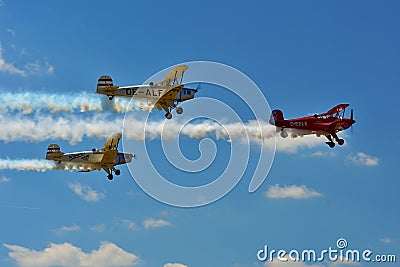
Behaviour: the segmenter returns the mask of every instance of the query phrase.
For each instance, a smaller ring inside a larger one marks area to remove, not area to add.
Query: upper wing
[[[156,102],[154,107],[160,110],[160,109],[164,109],[167,113],[168,111],[168,109],[173,103],[176,98],[176,97],[183,88],[185,86],[181,85],[178,85],[171,88],[162,95]]]
[[[340,104],[332,108],[328,111],[325,113],[320,115],[324,115],[327,116],[336,114],[346,109],[349,105],[350,104]]]
[[[178,80],[182,77],[184,73],[188,68],[188,66],[182,65],[172,68],[171,70],[165,77],[163,81],[156,83],[156,85],[161,86],[165,86],[174,84],[178,84]]]
[[[105,143],[103,148],[99,150],[103,151],[116,150],[118,146],[118,144],[122,136],[122,134],[118,133],[119,134],[115,134],[111,137],[107,139]]]

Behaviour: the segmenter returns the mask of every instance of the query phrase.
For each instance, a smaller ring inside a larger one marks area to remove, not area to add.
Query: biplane
[[[350,118],[345,118],[345,111],[349,104],[339,104],[325,113],[299,118],[286,120],[284,119],[282,111],[277,109],[272,111],[270,123],[276,126],[278,131],[280,131],[280,135],[285,138],[290,134],[293,137],[314,134],[318,136],[322,135],[326,136],[328,140],[327,145],[332,148],[335,146],[334,140],[340,145],[344,145],[344,139],[342,139],[337,136],[337,132],[345,130],[352,126],[356,122],[353,118],[353,109],[350,113]]]
[[[109,180],[113,180],[113,171],[116,175],[120,175],[120,170],[116,169],[115,166],[128,163],[132,161],[132,159],[136,155],[128,153],[123,153],[118,151],[118,145],[122,135],[120,134],[116,134],[106,140],[103,148],[97,149],[93,148],[91,151],[87,151],[68,153],[62,153],[58,144],[50,144],[47,149],[46,158],[48,160],[54,161],[58,169],[77,170],[80,172],[88,172],[103,169],[108,175]]]
[[[177,106],[179,103],[187,100],[193,99],[198,89],[186,88],[182,82],[184,73],[188,68],[189,66],[181,65],[173,67],[165,77],[163,81],[142,85],[126,86],[115,86],[111,77],[107,75],[101,76],[98,80],[96,93],[106,95],[107,95],[111,101],[114,97],[122,97],[148,101],[154,103],[154,108],[160,110],[162,109],[166,112],[164,116],[168,119],[172,119],[172,110],[175,110],[177,114],[181,114],[183,111],[182,107]]]

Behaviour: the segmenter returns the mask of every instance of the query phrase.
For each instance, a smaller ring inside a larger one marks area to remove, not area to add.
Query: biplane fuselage
[[[101,162],[106,152],[100,151],[83,151],[81,152],[64,153],[58,157],[54,155],[54,157],[50,151],[46,156],[46,159],[51,160],[65,162],[76,163],[81,165],[77,169],[86,169],[101,170],[102,166]],[[109,161],[108,164],[112,163],[115,166],[131,162],[133,157],[133,155],[129,153],[118,152],[115,156],[115,158]]]
[[[96,93],[106,95],[111,100],[115,97],[123,97],[141,100],[145,100],[154,103],[154,108],[160,110],[162,109],[166,112],[164,116],[168,119],[172,118],[171,110],[176,110],[176,114],[182,114],[183,108],[178,106],[179,103],[188,100],[193,99],[198,89],[186,88],[182,82],[184,72],[188,69],[188,66],[182,65],[180,66],[176,66],[170,70],[170,72],[165,76],[164,80],[156,83],[150,82],[149,84],[129,86],[115,86],[111,77],[107,75],[101,76],[98,80]]]
[[[115,166],[123,164],[130,163],[135,155],[134,154],[119,152],[117,148],[121,135],[118,134],[107,140],[104,147],[100,149],[94,149],[91,151],[87,151],[67,153],[61,152],[60,147],[56,144],[49,144],[46,155],[46,159],[49,160],[54,161],[59,169],[72,170],[77,170],[80,172],[88,172],[102,169],[107,172],[109,180],[113,179],[112,171],[117,175],[121,174],[119,170],[115,169]]]
[[[270,123],[276,126],[282,137],[287,137],[289,134],[293,137],[312,134],[316,134],[317,136],[324,135],[330,140],[326,143],[331,147],[334,147],[334,143],[332,137],[337,141],[339,145],[344,144],[344,140],[337,137],[337,132],[345,130],[352,126],[355,122],[352,110],[350,118],[345,118],[344,115],[345,109],[350,105],[346,104],[339,104],[327,112],[322,114],[317,114],[310,116],[286,120],[283,117],[282,111],[278,110],[273,110],[271,116]],[[289,128],[289,131],[285,130]]]
[[[175,102],[181,102],[192,99],[194,98],[196,90],[189,88],[184,88],[184,84],[180,84],[176,85],[165,86],[149,85],[145,85],[123,86],[113,86],[109,88],[99,88],[97,91],[98,94],[103,94],[114,97],[115,96],[120,97],[131,98],[141,100],[148,100],[152,102],[156,102],[158,100],[173,89],[179,90],[179,93],[175,97]]]

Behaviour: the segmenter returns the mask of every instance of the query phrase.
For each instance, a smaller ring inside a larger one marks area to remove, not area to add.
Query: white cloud
[[[91,230],[97,232],[101,233],[105,232],[105,224],[98,224],[100,225],[95,225],[90,228]]]
[[[11,63],[6,62],[4,58],[3,57],[2,50],[2,46],[0,42],[0,72],[4,72],[12,74],[16,74],[22,76],[27,76],[26,72],[23,70],[19,69],[16,67]]]
[[[323,267],[323,265],[321,264],[310,264],[310,265],[302,261],[294,261],[292,260],[287,256],[281,258],[286,260],[282,261],[284,260],[273,259],[273,261],[269,261],[264,264],[264,266],[269,267],[311,267]]]
[[[150,219],[145,219],[143,222],[143,227],[146,229],[153,228],[157,228],[162,227],[171,226],[171,223],[165,220],[161,219],[154,219],[148,218]]]
[[[116,245],[112,243],[102,241],[98,250],[93,250],[89,253],[83,252],[81,248],[75,246],[69,243],[57,244],[51,243],[48,247],[41,251],[38,251],[16,245],[2,244],[11,251],[8,254],[9,257],[15,260],[20,267],[48,267],[52,266],[71,267],[86,267],[90,266],[103,267],[125,267],[134,266],[139,263],[139,258],[134,254],[128,252],[120,248]]]
[[[54,231],[58,233],[66,232],[70,232],[79,231],[80,229],[80,227],[78,225],[74,224],[75,225],[67,226],[62,226]]]
[[[346,265],[355,266],[361,266],[361,263],[356,261],[354,261],[344,256],[339,256],[339,259],[333,262],[330,262],[328,265],[328,267],[338,267]]]
[[[6,183],[11,181],[11,179],[7,177],[3,176],[1,177],[0,178],[0,182],[2,183]]]
[[[139,228],[136,224],[135,222],[129,220],[123,219],[121,219],[121,222],[126,225],[127,228],[131,230],[135,231],[139,230]]]
[[[53,74],[54,72],[54,66],[50,64],[49,63],[47,58],[45,58],[44,62],[47,70],[45,71],[49,74]]]
[[[167,263],[162,267],[187,267],[189,266],[179,263]]]
[[[315,152],[314,152],[309,155],[303,155],[306,157],[319,157],[324,158],[335,157],[336,155],[337,154],[333,151],[317,151]]]
[[[288,185],[280,186],[279,184],[275,184],[277,185],[270,186],[268,190],[265,193],[266,197],[269,198],[276,199],[287,198],[302,199],[318,197],[322,196],[322,194],[312,189],[307,188],[305,185],[298,186],[294,185],[286,186]]]
[[[364,153],[360,152],[355,155],[351,154],[346,157],[347,161],[345,162],[349,162],[352,163],[356,165],[371,166],[377,166],[379,162],[379,159],[376,157],[369,155],[368,155]]]
[[[14,38],[16,34],[15,30],[8,28],[5,30],[12,35]],[[1,7],[1,3],[0,1],[0,5]]]
[[[32,73],[30,74],[39,73],[41,72],[41,65],[37,62],[31,63],[33,62],[25,64],[24,68],[26,69],[27,73]]]
[[[380,238],[379,241],[383,243],[390,244],[388,243],[392,243],[395,241],[391,238],[387,237],[382,237],[384,238]]]
[[[84,200],[88,202],[96,202],[104,198],[105,198],[105,194],[101,193],[99,193],[94,190],[89,186],[84,186],[77,182],[73,183],[71,183],[69,184],[69,188],[76,194]]]
[[[36,60],[33,62],[29,62],[24,65],[23,68],[18,68],[12,63],[6,61],[3,55],[3,47],[0,42],[0,72],[4,72],[19,75],[25,77],[29,75],[41,74],[43,73],[48,74],[52,74],[54,71],[54,66],[50,64],[46,56],[43,61],[41,60]],[[23,48],[20,53],[21,56],[25,56],[27,53],[25,48]],[[15,31],[8,28],[7,30],[14,38],[15,34]],[[18,48],[12,43],[11,47],[14,51]]]

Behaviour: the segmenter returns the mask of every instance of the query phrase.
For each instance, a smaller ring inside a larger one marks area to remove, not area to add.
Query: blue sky
[[[323,112],[339,103],[350,103],[355,113],[354,132],[345,131],[346,146],[330,149],[322,138],[277,140],[278,148],[270,173],[258,191],[251,194],[247,190],[259,151],[256,143],[251,148],[249,169],[236,187],[225,197],[209,205],[197,208],[177,208],[160,203],[144,193],[132,178],[126,166],[121,167],[122,175],[110,183],[103,172],[82,173],[57,171],[36,172],[0,169],[0,266],[54,266],[48,255],[64,259],[68,266],[83,266],[84,261],[97,266],[277,266],[276,262],[259,263],[256,254],[265,244],[274,249],[314,249],[319,251],[335,245],[338,238],[346,238],[351,249],[370,249],[376,254],[398,254],[400,246],[397,165],[399,142],[397,135],[399,128],[396,121],[400,81],[399,70],[399,3],[395,1],[330,1],[265,1],[261,3],[234,3],[230,1],[170,2],[121,1],[117,2],[46,1],[34,2],[2,0],[0,6],[0,91],[2,95],[30,92],[28,98],[48,94],[74,97],[83,93],[98,99],[94,94],[97,78],[105,73],[111,75],[116,83],[124,85],[141,83],[160,70],[183,62],[205,60],[223,63],[238,69],[252,79],[262,91],[272,108],[280,108],[288,118]],[[61,112],[54,114],[44,110],[30,114],[0,109],[0,160],[43,159],[49,143],[58,143],[65,152],[101,147],[105,140],[97,134],[72,143],[62,136],[62,128],[56,137],[46,136],[46,129],[54,127],[51,123],[44,124],[36,136],[29,135],[30,120],[43,121],[47,119],[83,120],[104,126],[123,119],[123,114],[108,112]],[[206,178],[221,173],[229,147],[225,140],[217,140],[218,154],[213,166],[205,172]],[[204,84],[198,95],[219,98],[230,104],[236,101],[214,86]],[[197,158],[199,140],[183,136],[181,142],[183,152],[189,158]],[[164,157],[160,155],[159,140],[152,140],[148,146],[156,152],[154,161],[167,168]],[[176,171],[176,182],[197,184],[193,177],[205,177]],[[318,263],[291,263],[290,266],[335,266],[328,262]],[[108,262],[97,255],[102,255],[107,259],[121,258],[121,262]],[[246,117],[247,111],[242,103],[236,107]],[[13,134],[27,132],[25,136],[13,139]],[[361,266],[379,266],[364,261]],[[153,115],[162,120],[162,112]],[[396,266],[394,262],[383,266]]]

